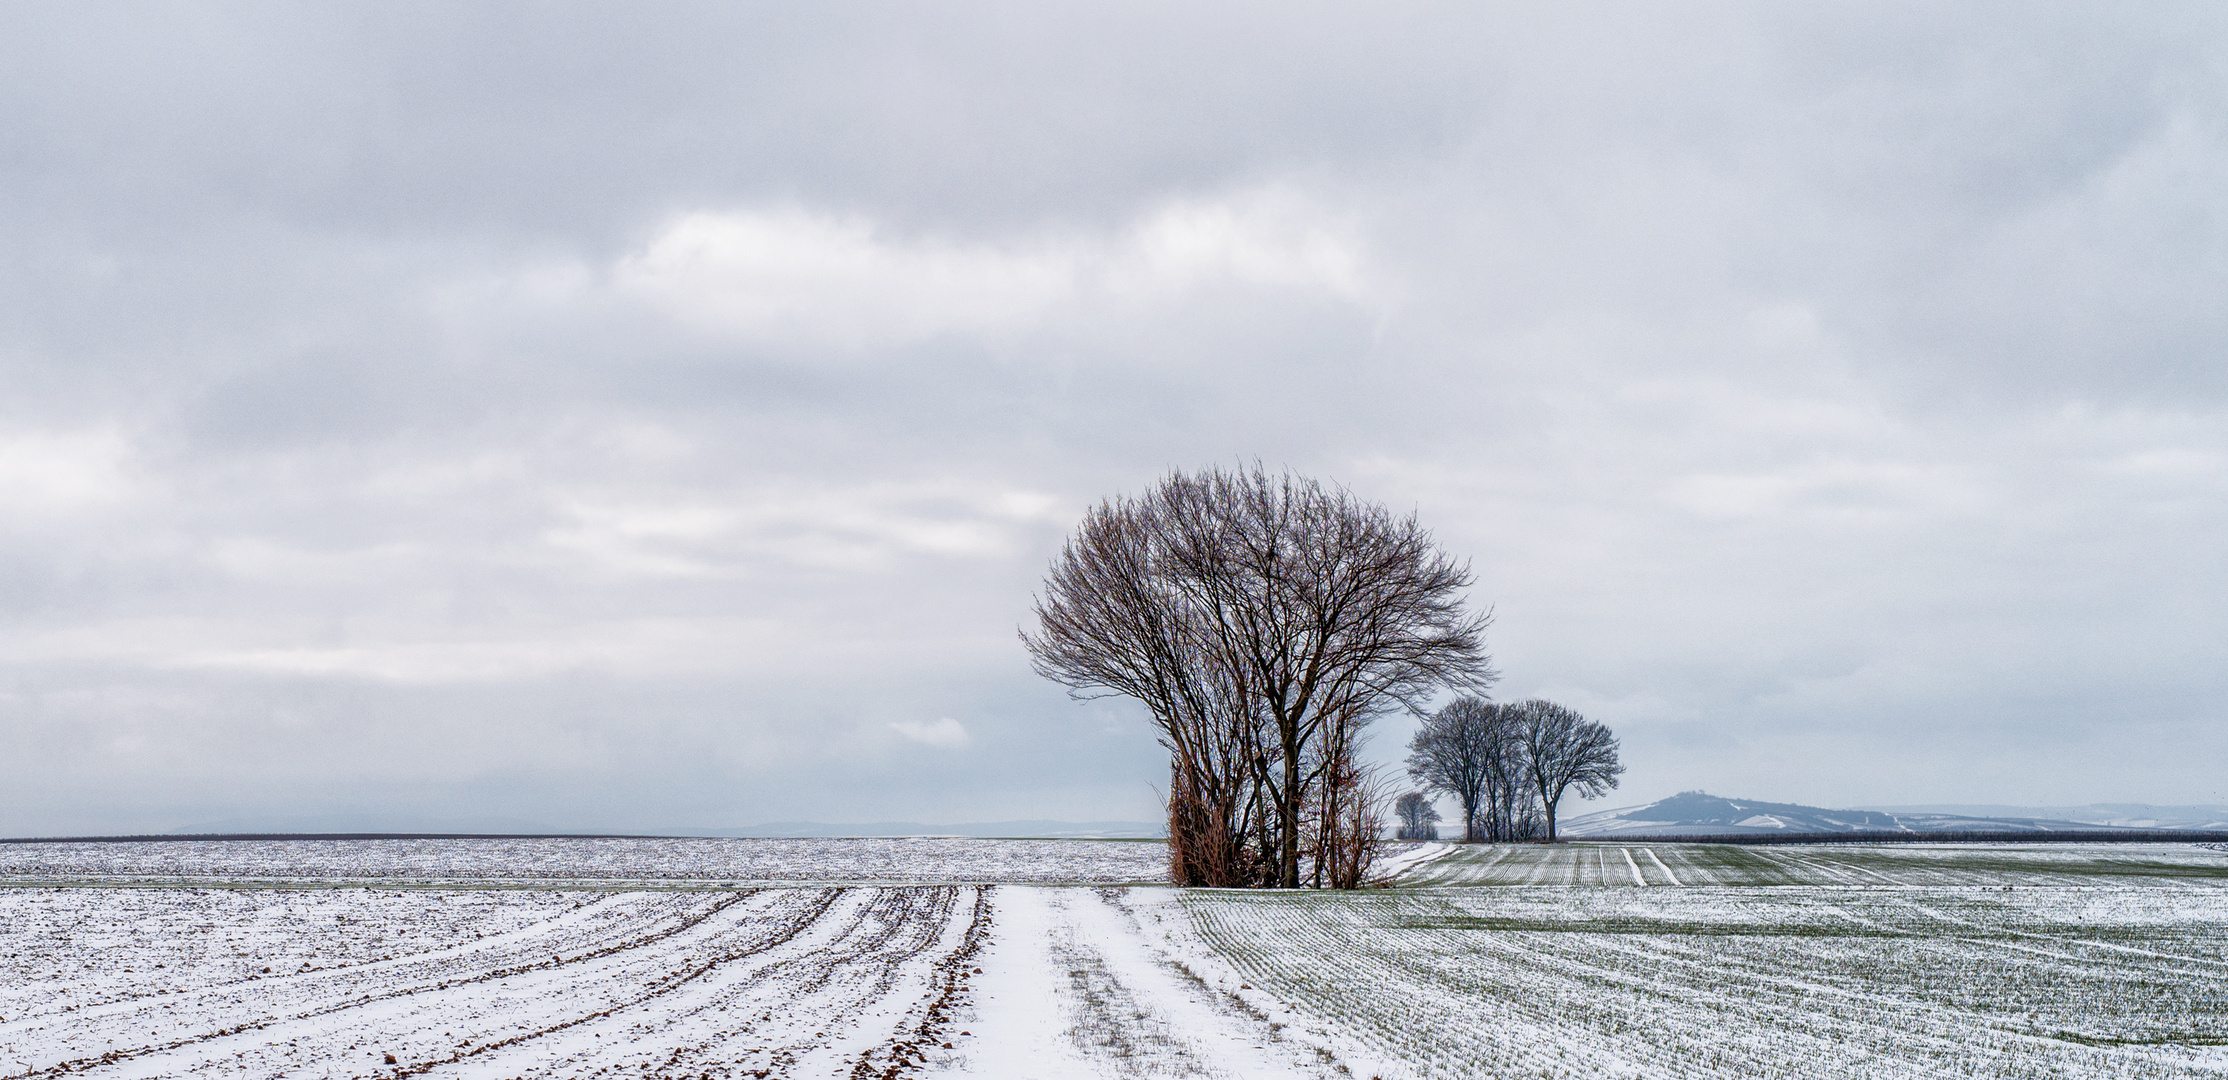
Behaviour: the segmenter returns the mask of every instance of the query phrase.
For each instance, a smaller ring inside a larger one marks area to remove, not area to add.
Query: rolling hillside
[[[2020,816],[2016,807],[1988,807],[2013,812],[2002,816],[1983,816],[1949,807],[1844,810],[1726,798],[1694,790],[1649,804],[1568,817],[1561,822],[1559,832],[1574,837],[1717,835],[1753,833],[1832,833],[1894,831],[1925,832],[1960,831],[2080,831],[2100,828],[2228,828],[2227,815],[2178,814],[2103,816],[2083,812],[2080,817]],[[2150,808],[2193,812],[2207,808]]]

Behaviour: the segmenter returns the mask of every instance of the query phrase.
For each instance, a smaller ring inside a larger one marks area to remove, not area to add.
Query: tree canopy
[[[1123,694],[1144,704],[1171,754],[1170,827],[1176,881],[1190,884],[1299,886],[1305,877],[1321,878],[1341,847],[1356,843],[1368,785],[1353,755],[1362,727],[1389,710],[1419,711],[1443,689],[1482,689],[1494,676],[1482,642],[1491,614],[1467,611],[1462,592],[1472,581],[1468,567],[1443,553],[1417,519],[1289,472],[1273,475],[1257,464],[1248,469],[1173,472],[1143,496],[1110,498],[1091,510],[1055,560],[1036,604],[1037,629],[1021,634],[1038,671],[1080,695]]]

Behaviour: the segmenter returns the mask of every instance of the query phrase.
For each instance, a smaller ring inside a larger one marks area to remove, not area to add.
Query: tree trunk
[[[1284,786],[1280,796],[1281,829],[1277,886],[1297,889],[1300,885],[1299,863],[1300,817],[1303,807],[1298,789],[1302,764],[1296,733],[1289,725],[1283,725],[1283,758]]]

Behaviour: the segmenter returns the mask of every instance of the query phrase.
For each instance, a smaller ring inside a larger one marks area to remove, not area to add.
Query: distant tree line
[[[1432,714],[1411,739],[1407,766],[1411,777],[1453,797],[1460,806],[1465,842],[1508,841],[1556,837],[1558,804],[1567,792],[1593,799],[1616,787],[1624,767],[1618,757],[1618,741],[1604,726],[1558,704],[1540,699],[1504,704],[1465,695]]]
[[[1123,695],[1143,703],[1171,757],[1167,807],[1172,879],[1182,885],[1353,888],[1361,884],[1384,836],[1378,783],[1357,758],[1361,738],[1372,720],[1395,709],[1417,713],[1446,691],[1481,693],[1494,677],[1482,645],[1489,614],[1466,611],[1461,593],[1472,581],[1467,567],[1442,553],[1416,519],[1288,472],[1273,476],[1257,464],[1249,469],[1172,473],[1142,496],[1110,498],[1089,512],[1055,560],[1036,604],[1036,629],[1021,635],[1038,671],[1078,696]]]

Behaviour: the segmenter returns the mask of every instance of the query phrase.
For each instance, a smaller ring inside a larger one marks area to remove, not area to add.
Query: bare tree
[[[1531,699],[1514,706],[1522,718],[1520,728],[1528,760],[1528,772],[1544,814],[1547,840],[1555,839],[1558,800],[1574,786],[1583,798],[1594,798],[1616,787],[1624,767],[1618,759],[1618,741],[1603,724],[1587,720],[1573,710],[1541,699]]]
[[[1401,795],[1395,800],[1394,811],[1399,823],[1396,839],[1408,841],[1437,840],[1436,823],[1441,819],[1438,811],[1425,792],[1413,791]]]
[[[1310,801],[1307,834],[1313,841],[1306,854],[1311,869],[1310,884],[1316,888],[1355,889],[1362,885],[1385,844],[1383,813],[1385,790],[1373,767],[1357,765],[1349,754],[1325,770],[1324,779],[1315,786]]]
[[[1454,797],[1461,806],[1465,843],[1483,839],[1486,788],[1492,769],[1500,708],[1477,697],[1464,695],[1432,714],[1411,738],[1407,769],[1410,776]]]
[[[1475,697],[1458,698],[1428,718],[1411,740],[1407,767],[1411,776],[1455,797],[1463,806],[1464,842],[1504,841],[1530,838],[1536,830],[1536,801],[1526,741],[1523,736],[1524,714],[1517,706],[1490,703]]]
[[[1058,560],[1038,606],[1040,634],[1026,640],[1039,670],[1080,692],[1097,691],[1130,696],[1145,705],[1172,757],[1168,806],[1173,880],[1181,884],[1233,886],[1262,883],[1262,853],[1250,845],[1254,822],[1263,808],[1251,779],[1259,752],[1261,711],[1252,704],[1240,675],[1214,641],[1213,618],[1200,610],[1195,589],[1187,589],[1172,572],[1159,500],[1105,503],[1089,514]]]
[[[1496,705],[1489,733],[1486,752],[1487,774],[1485,789],[1486,817],[1483,830],[1486,838],[1495,841],[1526,840],[1538,836],[1542,829],[1542,819],[1532,779],[1527,744],[1523,736],[1524,714],[1516,705]]]
[[[1490,615],[1466,613],[1459,593],[1471,580],[1468,569],[1442,553],[1412,515],[1397,519],[1382,507],[1289,473],[1273,477],[1257,465],[1243,471],[1174,472],[1143,497],[1110,499],[1088,513],[1052,568],[1036,607],[1037,631],[1021,635],[1039,672],[1085,697],[1108,693],[1130,696],[1146,705],[1172,755],[1170,814],[1178,882],[1195,882],[1186,852],[1197,853],[1214,878],[1226,864],[1234,878],[1197,883],[1301,885],[1303,852],[1322,862],[1325,848],[1305,831],[1321,807],[1322,786],[1351,789],[1352,752],[1367,723],[1389,709],[1417,709],[1442,688],[1482,687],[1493,676],[1481,642]]]

